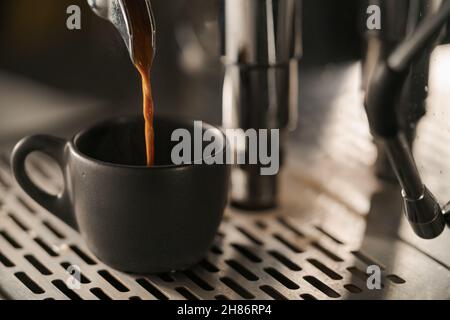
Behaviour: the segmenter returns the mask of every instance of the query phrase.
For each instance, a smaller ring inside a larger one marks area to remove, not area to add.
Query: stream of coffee
[[[142,83],[143,99],[143,114],[145,122],[146,159],[147,165],[151,167],[154,163],[155,154],[154,153],[154,129],[153,125],[154,119],[154,106],[152,94],[150,72],[154,56],[152,27],[148,9],[145,0],[123,0],[128,12],[130,22],[130,26],[133,37],[132,45],[135,66],[140,74]]]

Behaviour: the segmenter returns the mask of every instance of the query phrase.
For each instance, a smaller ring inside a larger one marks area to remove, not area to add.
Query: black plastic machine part
[[[387,59],[379,63],[372,77],[366,99],[366,109],[372,134],[383,144],[401,187],[405,213],[415,233],[420,237],[426,239],[432,239],[437,237],[444,231],[446,223],[450,228],[450,208],[448,204],[443,210],[433,195],[423,183],[405,134],[400,126],[396,107],[404,83],[408,75],[410,65],[416,56],[422,52],[431,42],[435,41],[450,17],[450,0],[444,0],[437,12],[425,18],[413,33],[399,45]]]

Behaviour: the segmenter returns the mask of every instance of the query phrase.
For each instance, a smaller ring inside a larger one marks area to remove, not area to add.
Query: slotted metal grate
[[[295,144],[290,145],[288,163],[281,180],[281,208],[263,213],[243,213],[229,207],[213,246],[205,259],[188,271],[148,276],[126,275],[105,266],[91,254],[78,234],[30,200],[14,183],[10,173],[8,155],[0,152],[0,296],[12,299],[322,299],[450,299],[450,256],[448,248],[450,237],[448,230],[438,239],[431,241],[418,240],[402,216],[398,188],[378,183],[371,166],[376,156],[359,93],[360,68],[356,65],[343,69],[330,68],[329,74],[310,77],[304,83],[302,100],[307,102],[302,108],[299,129],[294,135]],[[429,113],[419,129],[417,154],[420,168],[430,186],[439,199],[448,199],[450,194],[448,185],[450,168],[445,160],[449,138],[446,122],[441,119],[448,100],[448,86],[438,72],[444,68],[436,68],[434,78],[441,79],[431,87]],[[61,187],[60,172],[45,158],[33,158],[29,164],[29,171],[35,180],[48,191],[57,192]],[[382,290],[369,290],[366,285],[368,265],[378,265],[382,270]],[[70,266],[78,266],[81,271],[81,288],[73,291],[67,287]],[[306,96],[320,87],[320,95]],[[331,83],[324,83],[331,75]]]
[[[127,275],[111,269],[99,261],[90,253],[77,233],[30,201],[13,183],[6,154],[2,154],[0,164],[0,270],[1,288],[6,298],[23,299],[237,299],[328,299],[375,298],[398,291],[408,284],[408,274],[394,273],[390,267],[362,252],[319,225],[276,213],[269,213],[261,215],[246,215],[228,210],[213,247],[206,258],[193,268],[182,272],[148,276]],[[60,187],[57,169],[41,159],[35,159],[29,164],[35,180],[40,183],[51,184],[54,191]],[[375,264],[383,269],[383,289],[379,291],[368,291],[366,284],[366,267]],[[81,271],[81,289],[72,291],[68,286],[69,276],[68,269],[72,266],[78,266]]]

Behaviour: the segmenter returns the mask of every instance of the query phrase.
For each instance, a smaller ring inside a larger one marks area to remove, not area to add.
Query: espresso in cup
[[[154,104],[152,90],[150,73],[155,53],[154,50],[154,43],[155,39],[152,31],[153,29],[146,1],[127,0],[123,0],[128,13],[130,23],[129,27],[133,37],[132,46],[133,58],[135,66],[141,76],[143,100],[143,115],[145,123],[145,128],[141,131],[145,138],[146,152],[146,162],[148,166],[154,165],[155,157],[155,141],[154,118]]]

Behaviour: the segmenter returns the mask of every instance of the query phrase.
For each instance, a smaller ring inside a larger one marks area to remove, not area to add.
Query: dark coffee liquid
[[[154,39],[153,38],[151,22],[149,16],[147,6],[145,0],[123,0],[124,4],[128,11],[130,26],[133,38],[132,45],[133,45],[134,63],[141,76],[143,96],[143,112],[145,123],[145,135],[146,147],[147,165],[150,166],[154,165],[154,129],[153,125],[154,117],[154,106],[151,87],[150,72],[154,55],[152,43]]]

